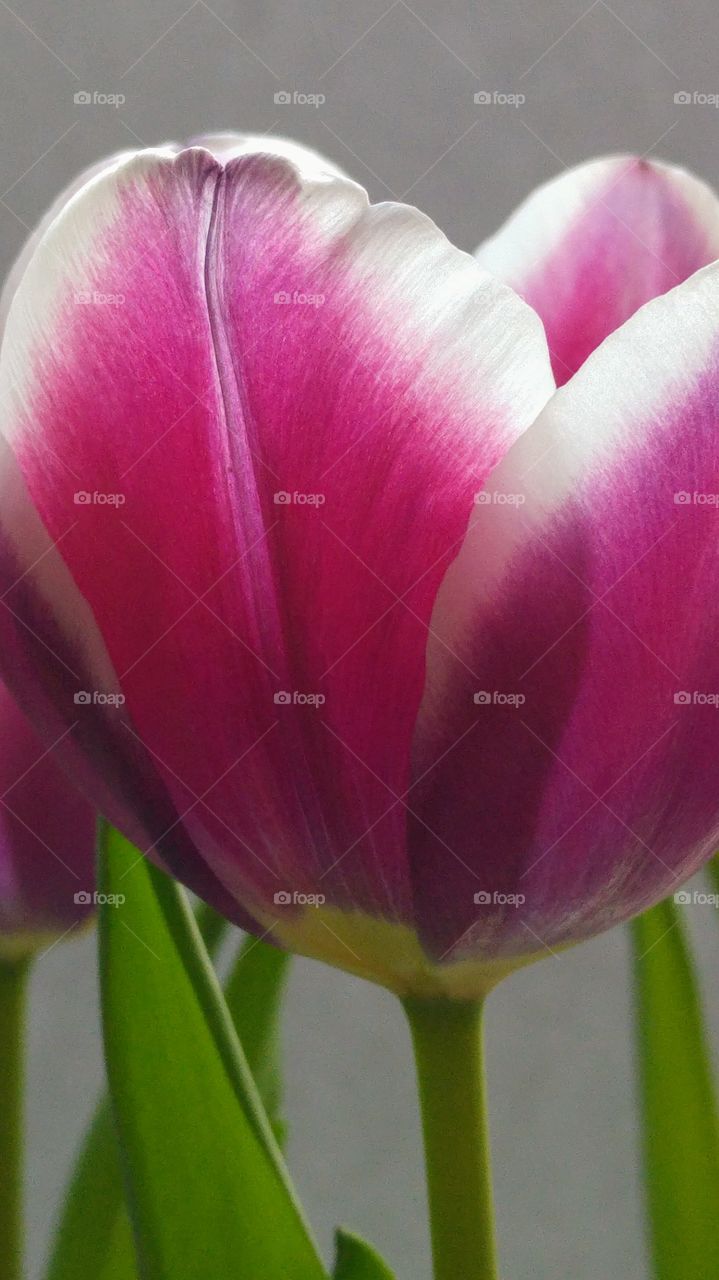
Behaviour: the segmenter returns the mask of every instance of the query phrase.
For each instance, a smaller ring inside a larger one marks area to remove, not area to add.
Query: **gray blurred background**
[[[322,150],[367,186],[373,199],[405,198],[425,209],[462,248],[473,249],[536,183],[594,154],[628,150],[672,159],[717,182],[719,112],[710,106],[675,104],[676,92],[719,93],[716,53],[719,13],[709,0],[681,9],[648,1],[504,0],[501,6],[458,0],[308,0],[303,3],[163,0],[97,4],[97,0],[18,0],[15,8],[0,0],[0,90],[4,139],[0,164],[0,218],[4,270],[35,220],[74,173],[106,152],[222,128],[289,134]],[[490,1094],[503,1275],[509,1280],[621,1280],[645,1277],[633,1090],[627,936],[620,930],[514,977],[492,997],[488,1015]],[[293,970],[285,1025],[292,1168],[325,1250],[336,1222],[345,1222],[375,1240],[403,1280],[429,1280],[419,1136],[408,1035],[394,1000],[376,989],[303,960]],[[87,939],[58,946],[36,966],[31,1027],[29,1212],[32,1280],[39,1275],[64,1175],[101,1081],[93,942]],[[686,909],[709,980],[719,959],[719,919],[711,906]],[[525,95],[522,107],[475,105],[473,94],[482,89]],[[275,93],[324,94],[322,106],[276,104]],[[82,91],[125,95],[121,107],[74,102]],[[719,1022],[719,996],[712,980],[704,984],[715,1038]]]

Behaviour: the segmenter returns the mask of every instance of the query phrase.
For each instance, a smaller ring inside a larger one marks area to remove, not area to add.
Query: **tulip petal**
[[[71,198],[98,176],[128,162],[136,152],[127,149],[95,162],[74,178],[68,186],[54,201],[26,242],[6,278],[0,293],[0,330],[3,328],[12,298],[37,247],[53,222],[60,214]],[[223,161],[242,154],[252,153],[267,147],[269,141],[261,135],[244,135],[230,132],[199,136],[192,144],[204,148]],[[275,137],[271,140],[273,154],[283,155],[292,161],[311,154],[317,166],[340,176],[345,176],[340,169],[320,154],[300,147],[290,139]],[[164,149],[174,153],[181,149],[175,143],[168,143]]]
[[[118,153],[110,159],[106,158],[95,162],[74,179],[62,193],[53,202],[27,240],[4,281],[0,293],[0,333],[4,327],[10,304],[25,271],[38,245],[53,222],[71,198],[96,176],[100,174],[107,168],[126,161],[134,153],[126,150]]]
[[[626,156],[612,156],[577,166],[538,188],[498,232],[476,250],[479,262],[514,288],[538,313],[544,322],[557,384],[565,383],[606,336],[627,320],[640,306],[683,281],[719,256],[719,200],[711,188],[679,167]]]
[[[0,685],[0,953],[22,940],[36,946],[38,937],[60,935],[82,921],[92,910],[92,891],[94,886],[95,814],[59,768],[4,685]]]
[[[410,743],[423,687],[428,622],[440,580],[463,540],[475,490],[547,400],[554,386],[541,325],[528,307],[449,243],[426,217],[400,205],[368,206],[364,192],[309,153],[273,155],[234,154],[223,167],[206,149],[145,153],[107,172],[81,191],[46,233],[14,297],[3,347],[0,390],[10,405],[4,428],[59,565],[56,577],[31,625],[53,651],[77,631],[74,618],[83,610],[97,634],[85,644],[83,672],[126,697],[114,738],[130,738],[209,867],[241,902],[282,905],[298,891],[314,891],[394,917],[411,916],[403,807],[396,800],[408,786]],[[170,835],[161,853],[176,872],[188,855],[173,849]],[[58,685],[51,655],[45,656],[45,691]],[[98,708],[65,711],[84,726]],[[7,601],[22,616],[20,593],[12,590]],[[11,546],[18,546],[18,521],[7,529]]]
[[[715,595],[719,563],[717,428],[719,409],[719,265],[715,264],[642,309],[596,351],[496,469],[478,507],[466,543],[442,585],[433,619],[427,686],[417,734],[410,851],[423,934],[433,954],[525,952],[579,940],[651,906],[703,863],[719,840],[719,622]]]
[[[55,545],[36,514],[16,460],[4,439],[0,441],[0,577],[5,588],[0,597],[0,647],[14,697],[31,723],[41,729],[44,743],[97,810],[112,817],[145,853],[152,849],[158,862],[179,874],[179,859],[185,884],[243,927],[252,926],[252,918],[243,913],[198,855],[181,824],[181,815],[173,806],[150,757],[143,748],[126,715],[117,678],[87,602],[79,594]]]

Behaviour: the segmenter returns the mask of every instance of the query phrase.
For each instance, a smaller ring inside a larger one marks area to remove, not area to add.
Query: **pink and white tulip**
[[[471,995],[534,954],[588,937],[655,902],[709,857],[719,837],[719,715],[707,697],[719,691],[716,435],[719,339],[719,267],[702,268],[719,254],[719,206],[707,188],[679,170],[622,158],[595,162],[543,188],[472,260],[414,208],[368,204],[365,193],[320,157],[283,142],[223,138],[184,150],[172,147],[118,157],[81,184],[44,229],[13,283],[0,366],[3,413],[0,649],[7,677],[48,742],[69,731],[58,749],[105,816],[206,899],[247,926],[405,992],[435,990]]]

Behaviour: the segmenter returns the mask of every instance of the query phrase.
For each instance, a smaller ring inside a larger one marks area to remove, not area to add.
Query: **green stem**
[[[436,999],[408,999],[403,1002],[411,1029],[416,1063],[423,1128],[435,1280],[497,1280],[497,1266],[484,1073],[482,1003]]]
[[[26,960],[18,961],[0,961],[0,1171],[0,1280],[19,1280],[22,1275],[22,1255],[23,1233],[22,1215],[23,1141],[24,1025],[26,982],[29,965]]]

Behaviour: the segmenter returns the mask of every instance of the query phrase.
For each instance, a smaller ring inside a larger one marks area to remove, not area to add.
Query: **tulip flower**
[[[719,834],[715,769],[719,680],[713,586],[716,554],[715,349],[719,340],[719,274],[719,219],[715,197],[692,176],[660,164],[612,157],[568,173],[533,196],[473,260],[414,208],[368,202],[364,192],[320,157],[285,142],[224,137],[184,149],[171,146],[124,155],[95,168],[45,224],[12,280],[2,352],[2,660],[8,680],[58,753],[100,810],[135,842],[224,913],[285,945],[375,979],[403,995],[477,996],[516,965],[593,935],[653,904],[709,857]]]
[[[1,359],[0,660],[11,689],[98,809],[155,860],[227,915],[286,946],[379,981],[403,997],[413,1030],[421,1086],[437,1280],[494,1274],[477,1015],[483,995],[504,973],[642,912],[698,868],[716,846],[719,665],[714,598],[719,490],[715,457],[719,282],[716,198],[695,178],[661,164],[612,157],[570,172],[537,193],[473,258],[455,248],[421,212],[396,204],[369,205],[364,191],[322,158],[289,143],[222,136],[184,149],[172,146],[119,156],[87,174],[45,220],[8,283]]]

